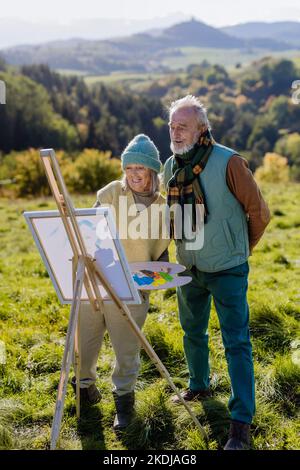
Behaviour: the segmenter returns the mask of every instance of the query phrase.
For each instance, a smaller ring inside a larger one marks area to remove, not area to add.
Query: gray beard
[[[190,151],[194,146],[196,142],[192,143],[194,144],[187,145],[183,147],[178,150],[175,151],[175,148],[173,143],[171,141],[170,147],[173,154],[182,155]]]

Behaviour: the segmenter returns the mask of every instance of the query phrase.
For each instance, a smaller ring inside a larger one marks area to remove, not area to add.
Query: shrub
[[[275,152],[277,152],[287,157],[289,162],[291,166],[291,176],[295,181],[300,181],[300,134],[295,132],[291,134],[286,135],[277,141],[275,148]]]
[[[275,153],[266,153],[263,160],[263,165],[257,169],[254,176],[258,181],[271,182],[271,183],[288,182],[289,180],[289,171],[288,162],[287,158],[281,156]]]
[[[67,183],[71,190],[82,193],[87,193],[96,191],[110,182],[116,179],[119,179],[121,175],[121,169],[120,160],[115,158],[110,158],[110,152],[102,152],[92,149],[85,149],[78,157],[74,163],[69,165],[64,168],[64,176]]]
[[[1,166],[1,174],[7,178],[11,178],[14,182],[9,188],[19,197],[28,196],[42,196],[50,194],[50,189],[40,156],[38,149],[31,148],[21,152],[12,152],[5,157]],[[60,165],[62,167],[66,164],[67,158],[63,151],[58,151],[56,155]]]
[[[121,174],[120,160],[116,158],[110,158],[110,152],[102,152],[92,149],[85,149],[73,162],[72,157],[61,151],[56,152],[61,171],[67,186],[70,191],[85,193],[94,192],[113,180],[120,178]],[[50,195],[50,188],[44,168],[39,154],[39,150],[31,148],[25,151],[19,152],[13,152],[5,156],[2,162],[0,170],[0,177],[3,179],[12,179],[13,183],[7,189],[11,191],[18,197],[39,196]]]

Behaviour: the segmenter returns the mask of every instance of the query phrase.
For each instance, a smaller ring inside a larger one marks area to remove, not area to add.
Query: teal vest
[[[232,155],[237,154],[235,151],[219,144],[215,144],[204,171],[199,176],[201,186],[205,195],[208,210],[209,214],[207,218],[207,222],[204,226],[204,243],[202,249],[192,250],[186,250],[186,243],[190,243],[183,240],[176,240],[176,258],[179,263],[184,265],[189,269],[192,265],[196,266],[198,270],[206,272],[216,272],[234,267],[243,263],[248,259],[249,253],[249,246],[247,217],[242,206],[229,189],[226,183],[226,171],[228,162]],[[171,170],[173,156],[165,162],[164,173],[164,177],[165,187],[172,175]]]

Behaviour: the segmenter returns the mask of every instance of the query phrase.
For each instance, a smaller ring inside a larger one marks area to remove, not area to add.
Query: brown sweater
[[[271,218],[269,209],[252,174],[247,161],[239,155],[233,155],[230,159],[227,166],[227,184],[230,190],[240,203],[248,217],[249,239],[249,247],[251,252],[262,236]]]

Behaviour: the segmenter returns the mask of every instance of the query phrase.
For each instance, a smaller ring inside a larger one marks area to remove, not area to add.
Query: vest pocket
[[[191,257],[191,251],[189,251],[185,250],[184,241],[180,240],[180,241],[175,242],[176,252],[176,258],[178,263],[183,265],[188,269],[192,268],[193,262],[193,261]]]
[[[235,249],[235,247],[233,239],[228,223],[226,219],[223,219],[222,222],[223,228],[228,245],[231,251],[234,251]]]

